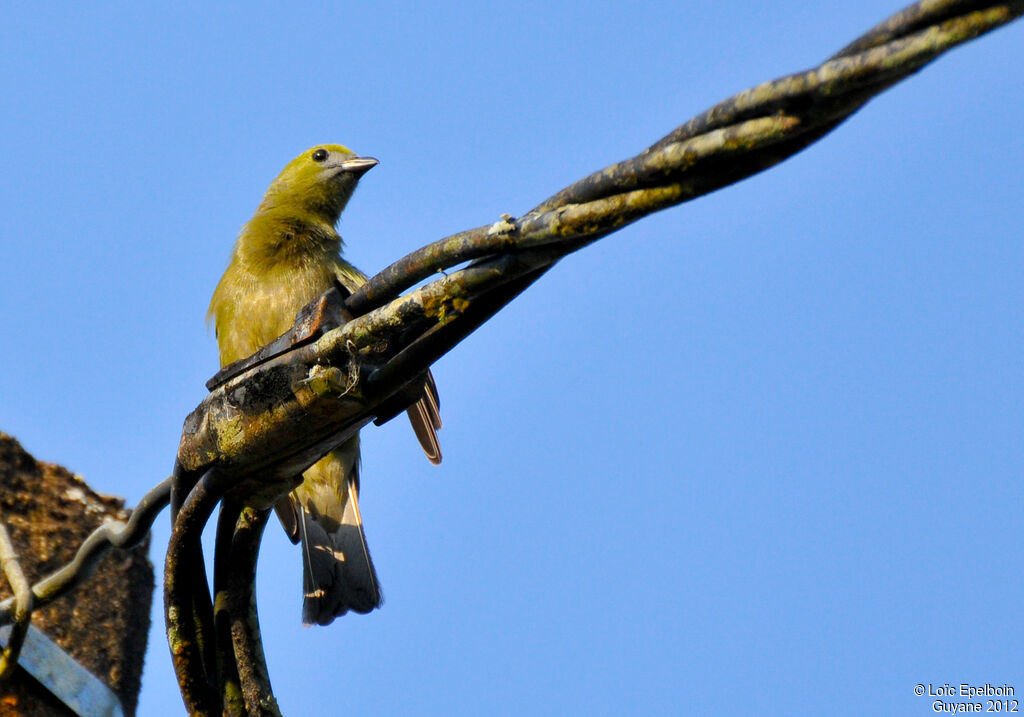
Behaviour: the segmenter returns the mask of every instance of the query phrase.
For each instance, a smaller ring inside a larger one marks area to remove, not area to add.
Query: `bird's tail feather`
[[[311,506],[301,505],[300,533],[304,558],[303,581],[303,623],[325,625],[349,611],[366,613],[380,606],[382,598],[377,578],[367,545],[359,512],[357,491],[352,481],[347,481],[347,499],[340,524],[332,525],[333,521],[323,521]]]

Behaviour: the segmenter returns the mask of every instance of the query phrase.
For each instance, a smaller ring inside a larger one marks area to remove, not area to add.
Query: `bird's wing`
[[[292,543],[295,544],[299,542],[300,536],[298,505],[291,493],[277,502],[274,506],[274,510],[279,519],[286,534]]]
[[[439,398],[433,375],[428,371],[425,379],[423,396],[406,411],[415,434],[428,460],[435,465],[441,463],[442,455],[437,433],[442,428],[442,423],[439,412]],[[356,291],[368,278],[353,265],[339,257],[335,270],[335,275],[340,283],[350,291]]]
[[[441,463],[442,455],[437,433],[442,427],[442,423],[439,412],[439,399],[435,382],[429,370],[425,378],[423,394],[419,400],[407,410],[408,417],[421,447],[430,462],[436,465]]]
[[[354,266],[339,256],[334,266],[334,275],[342,286],[350,292],[354,292],[360,288],[367,280],[367,276]]]

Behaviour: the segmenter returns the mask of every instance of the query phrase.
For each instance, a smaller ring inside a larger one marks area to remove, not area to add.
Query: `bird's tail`
[[[303,623],[326,625],[350,610],[359,613],[366,613],[380,606],[383,600],[367,545],[358,506],[358,490],[354,479],[349,479],[342,494],[344,502],[338,511],[330,510],[331,515],[320,514],[313,502],[302,501],[296,506],[304,559],[303,576]]]

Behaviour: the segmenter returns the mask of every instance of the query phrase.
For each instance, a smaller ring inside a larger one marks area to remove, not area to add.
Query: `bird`
[[[271,183],[254,214],[239,233],[227,267],[212,296],[206,319],[214,324],[221,367],[247,357],[291,328],[300,309],[333,286],[339,285],[347,292],[358,290],[367,277],[341,256],[343,243],[336,226],[361,177],[379,163],[375,158],[359,156],[341,144],[316,145],[293,159]],[[303,557],[303,624],[326,625],[347,612],[368,613],[382,604],[382,595],[367,544],[358,503],[360,484],[360,449],[358,433],[342,443],[304,472],[302,483],[273,507],[292,543],[301,542]],[[441,423],[436,385],[428,370],[422,395],[408,410],[409,419],[428,460],[437,465],[442,457],[437,435]]]

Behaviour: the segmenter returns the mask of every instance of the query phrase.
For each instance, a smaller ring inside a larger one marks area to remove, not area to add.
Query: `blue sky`
[[[271,524],[260,561],[259,605],[274,688],[285,714],[929,714],[932,698],[913,696],[915,683],[1008,683],[1023,691],[1020,528],[1024,416],[1021,207],[1024,25],[1016,24],[949,54],[870,104],[824,141],[766,174],[633,225],[568,259],[433,368],[442,396],[444,464],[430,467],[403,421],[364,431],[363,518],[388,602],[371,616],[347,616],[326,629],[300,627],[300,552]],[[341,223],[350,259],[368,273],[443,235],[520,212],[592,170],[634,154],[697,112],[752,84],[812,66],[900,7],[894,3],[730,2],[696,5],[549,2],[508,5],[312,4],[285,12],[272,4],[175,6],[38,4],[7,7],[0,35],[2,248],[0,273],[0,425],[38,457],[80,472],[97,490],[135,501],[170,471],[184,417],[201,399],[218,360],[204,312],[236,234],[284,163],[313,143],[340,142],[382,161],[363,181]],[[181,708],[164,638],[158,594],[140,704],[141,715],[176,714]],[[155,528],[152,557],[159,566],[169,531],[165,515]]]

